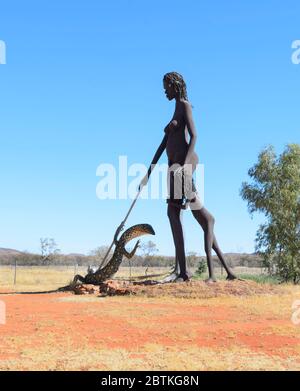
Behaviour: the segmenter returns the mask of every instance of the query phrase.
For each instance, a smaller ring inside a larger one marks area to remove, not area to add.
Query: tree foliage
[[[101,245],[90,252],[90,255],[94,257],[97,261],[98,262],[103,259],[107,252],[109,248],[109,246],[105,245]],[[108,256],[112,256],[113,253],[113,249],[111,249],[108,255]]]
[[[278,275],[283,281],[292,281],[297,284],[300,280],[300,144],[289,144],[285,149],[281,155],[277,156],[272,146],[267,147],[259,154],[258,161],[248,172],[252,182],[242,184],[241,194],[242,198],[248,202],[248,209],[251,215],[257,211],[262,212],[266,217],[265,223],[261,224],[257,232],[256,241],[256,250],[263,255],[264,262],[270,273]]]
[[[158,252],[158,250],[155,243],[153,241],[149,240],[150,241],[145,242],[140,245],[140,249],[144,256],[148,258],[152,256],[156,253]]]
[[[52,238],[40,238],[40,239],[41,259],[43,263],[54,260],[56,256],[60,253],[60,249],[58,249],[57,245],[54,239]]]
[[[207,265],[206,260],[202,259],[201,259],[198,264],[197,271],[196,269],[196,274],[200,276],[205,273],[207,272]]]

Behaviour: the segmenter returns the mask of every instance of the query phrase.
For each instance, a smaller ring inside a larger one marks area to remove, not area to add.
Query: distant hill
[[[86,255],[85,254],[77,253],[68,253],[70,254],[66,254],[65,256],[70,257],[85,257]]]
[[[0,248],[0,258],[3,255],[17,254],[21,254],[23,252],[14,249],[6,248]]]
[[[62,254],[57,255],[54,259],[44,262],[39,254],[34,254],[13,249],[7,248],[0,248],[0,265],[13,265],[16,261],[18,265],[26,265],[30,266],[41,265],[72,265],[76,264],[80,266],[94,265],[99,265],[101,260],[102,259],[96,256],[86,255],[78,253]],[[231,267],[236,267],[235,266],[258,267],[262,267],[262,261],[259,255],[255,254],[241,253],[226,253],[225,258]],[[139,266],[172,266],[175,262],[173,256],[156,255],[148,258],[136,255],[132,260],[132,265]],[[200,261],[205,261],[205,256],[195,256],[191,257],[187,256],[189,266],[196,267]],[[129,263],[125,257],[122,264],[127,267]],[[216,255],[213,258],[215,264],[219,265]]]
[[[23,253],[20,251],[14,249],[6,248],[0,248],[0,265],[3,264],[9,264],[14,262],[15,258],[21,256]]]

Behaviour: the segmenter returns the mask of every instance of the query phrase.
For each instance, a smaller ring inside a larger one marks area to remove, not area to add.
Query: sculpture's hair
[[[176,72],[170,72],[165,74],[163,80],[164,80],[169,83],[170,83],[174,86],[176,93],[179,93],[180,97],[181,98],[185,98],[183,99],[188,100],[187,93],[186,85],[182,75]]]

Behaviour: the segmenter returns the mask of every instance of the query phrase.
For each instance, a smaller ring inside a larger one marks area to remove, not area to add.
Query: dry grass
[[[67,284],[73,280],[75,274],[85,275],[87,267],[80,267],[76,268],[72,266],[43,266],[45,267],[37,266],[30,267],[20,266],[17,269],[17,273],[16,284],[14,284],[14,266],[9,267],[0,267],[0,288],[2,291],[6,289],[13,291],[36,291],[56,289]],[[115,277],[118,278],[129,278],[130,272],[128,267],[121,267]],[[131,268],[131,275],[134,279],[135,276],[145,275],[146,268],[140,267]],[[169,269],[167,268],[149,268],[148,274],[158,274],[167,273]]]
[[[17,267],[16,284],[14,284],[14,267],[4,266],[6,267],[0,266],[0,290],[19,291],[25,291],[29,292],[53,290],[66,285],[73,280],[75,274],[86,275],[86,267],[80,267],[76,268],[72,266],[39,266],[29,267],[21,266]],[[145,275],[146,268],[142,267],[131,267],[131,273],[128,267],[121,267],[115,277],[116,278],[124,278],[129,279],[130,274],[132,278]],[[261,269],[255,268],[238,267],[234,270],[238,274],[258,275],[261,273]],[[171,268],[158,267],[148,268],[147,275],[168,273]],[[221,268],[216,268],[216,276],[221,279],[225,277],[221,272]],[[205,274],[201,279],[207,278]],[[190,270],[194,272],[195,268]]]
[[[153,285],[146,286],[142,285],[128,285],[129,290],[139,296],[144,295],[148,297],[161,297],[165,296],[192,299],[199,298],[203,298],[205,299],[222,296],[228,297],[229,296],[238,296],[240,297],[244,296],[263,295],[267,294],[274,295],[278,295],[284,293],[285,288],[268,284],[259,284],[253,281],[240,281],[237,280],[233,281],[219,281],[216,283],[209,285],[202,281],[192,281],[184,283],[173,283]]]
[[[146,345],[140,350],[136,352],[129,352],[124,349],[94,349],[90,348],[73,350],[71,347],[67,350],[63,350],[56,347],[50,349],[45,347],[41,348],[37,354],[36,349],[24,349],[19,358],[13,358],[0,362],[0,369],[3,370],[77,370],[83,371],[88,370],[101,370],[105,371],[114,370],[128,371],[137,370],[159,370],[184,371],[249,370],[300,370],[300,362],[293,357],[288,358],[272,357],[266,354],[253,352],[249,349],[234,347],[227,349],[196,348],[196,347],[187,348],[183,346],[180,350],[173,347],[164,347],[160,345],[150,343]]]

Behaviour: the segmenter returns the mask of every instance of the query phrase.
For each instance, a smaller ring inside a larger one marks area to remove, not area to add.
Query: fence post
[[[17,259],[15,259],[14,272],[14,285],[16,285],[16,281],[17,271]]]
[[[77,269],[78,265],[76,261],[74,264],[74,278],[77,273]]]
[[[129,259],[129,272],[130,274],[129,277],[130,282],[132,278],[131,269],[131,259]]]

